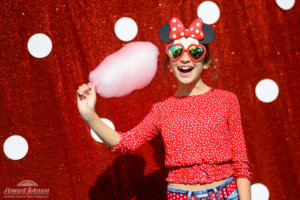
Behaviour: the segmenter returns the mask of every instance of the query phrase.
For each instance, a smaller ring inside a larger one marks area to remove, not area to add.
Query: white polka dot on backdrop
[[[257,98],[261,101],[265,103],[269,103],[273,101],[278,97],[279,91],[278,85],[273,80],[269,79],[264,79],[260,81],[259,81],[257,85],[256,86],[255,91]]]
[[[43,58],[49,55],[52,49],[52,42],[50,38],[46,35],[42,33],[37,33],[30,37],[29,41],[28,39],[27,47],[29,52],[33,57],[38,58]]]
[[[269,198],[269,192],[268,188],[264,185],[260,183],[255,183],[257,184],[252,184],[251,187],[251,200],[268,200]]]
[[[220,10],[217,4],[211,1],[204,1],[198,6],[197,13],[198,17],[202,19],[204,23],[209,24],[213,24],[217,22],[220,16]]]
[[[105,118],[101,118],[102,121],[108,126],[114,130],[115,130],[115,126],[114,125],[110,120]],[[96,140],[98,142],[103,143],[103,142],[93,130],[91,128],[91,134],[94,140]]]
[[[279,7],[284,10],[288,10],[292,8],[294,6],[295,2],[295,0],[276,0],[276,2],[278,6]]]
[[[19,160],[25,157],[28,151],[28,144],[26,140],[21,136],[17,135],[13,135],[6,139],[5,143],[4,141],[3,149],[6,156],[10,159],[15,160]]]
[[[132,19],[128,17],[122,17],[124,18],[120,18],[116,23],[114,29],[116,35],[120,40],[125,41],[129,41],[133,40],[136,36],[138,32],[138,27],[135,21]]]

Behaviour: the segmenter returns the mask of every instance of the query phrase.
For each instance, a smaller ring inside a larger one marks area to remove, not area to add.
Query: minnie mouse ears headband
[[[183,37],[191,37],[197,39],[199,42],[199,44],[207,44],[211,43],[214,39],[215,35],[213,29],[208,25],[204,23],[203,23],[201,18],[196,19],[190,26],[188,29],[185,29],[183,24],[178,18],[174,17],[170,19],[170,23],[166,23],[160,30],[159,32],[159,36],[160,40],[166,43],[173,43],[173,41],[179,39]]]

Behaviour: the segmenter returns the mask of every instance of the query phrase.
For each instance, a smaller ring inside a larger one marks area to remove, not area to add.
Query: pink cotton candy
[[[106,57],[89,75],[89,81],[95,84],[97,93],[106,98],[117,97],[125,96],[135,90],[143,88],[151,82],[155,75],[157,68],[157,58],[159,54],[158,48],[154,44],[150,42],[132,42],[127,44],[119,50],[112,54]]]

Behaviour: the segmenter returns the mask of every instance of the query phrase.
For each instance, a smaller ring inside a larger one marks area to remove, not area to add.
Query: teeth
[[[187,70],[192,68],[190,67],[179,67],[179,69]]]
[[[183,73],[187,73],[193,70],[193,67],[183,66],[184,67],[179,67],[178,70]]]

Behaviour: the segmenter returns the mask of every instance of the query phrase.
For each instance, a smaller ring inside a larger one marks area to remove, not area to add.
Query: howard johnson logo
[[[49,198],[49,189],[39,188],[38,189],[38,184],[31,180],[24,180],[17,184],[17,187],[14,188],[6,187],[3,193],[4,198]]]

